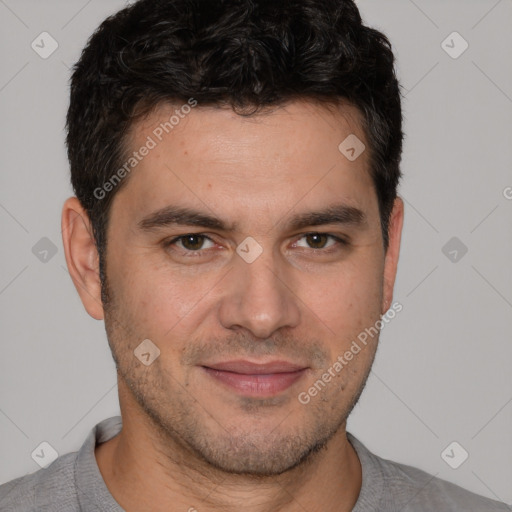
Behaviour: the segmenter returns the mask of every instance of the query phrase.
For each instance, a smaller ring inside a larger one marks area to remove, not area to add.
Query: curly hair
[[[255,115],[264,108],[299,99],[311,99],[328,105],[348,100],[362,115],[364,133],[369,144],[370,174],[377,194],[384,247],[387,251],[389,219],[401,176],[400,165],[403,138],[400,86],[395,74],[392,47],[385,34],[364,25],[353,0],[140,0],[104,20],[88,41],[73,69],[66,123],[67,135],[66,140],[73,190],[90,218],[100,262],[100,280],[104,281],[104,260],[109,213],[113,198],[126,183],[126,178],[104,198],[98,199],[94,193],[122,164],[130,129],[135,121],[163,103],[179,102],[185,103],[192,97],[201,105],[229,106],[240,115]]]

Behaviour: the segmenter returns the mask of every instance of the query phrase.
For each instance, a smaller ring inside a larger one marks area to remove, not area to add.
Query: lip
[[[283,392],[304,376],[308,368],[306,366],[285,361],[274,361],[263,363],[256,363],[246,360],[233,360],[200,366],[208,376],[232,390],[245,396],[260,397],[270,397]]]
[[[271,361],[264,363],[258,363],[247,360],[232,360],[209,364],[204,364],[203,367],[205,367],[221,371],[226,371],[240,374],[255,375],[265,374],[286,373],[292,372],[306,368],[306,366],[289,362],[282,360]]]

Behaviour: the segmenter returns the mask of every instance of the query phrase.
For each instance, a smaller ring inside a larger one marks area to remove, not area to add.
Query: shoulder
[[[371,452],[356,438],[348,433],[351,442],[359,456],[363,471],[363,487],[360,493],[372,493],[372,489],[379,489],[379,496],[373,497],[380,510],[399,510],[403,512],[415,512],[439,510],[446,512],[454,512],[459,511],[470,512],[474,511],[483,512],[511,512],[512,508],[504,503],[483,497],[448,481],[439,478],[420,469],[379,457]]]
[[[80,503],[85,507],[97,509],[97,499],[104,505],[106,500],[110,502],[109,509],[106,505],[104,510],[121,510],[110,495],[103,481],[95,460],[94,450],[95,444],[107,441],[121,431],[122,423],[120,415],[102,420],[89,433],[81,448],[77,451],[60,456],[47,467],[30,474],[17,478],[0,486],[0,512],[80,512]]]
[[[383,471],[386,483],[397,504],[403,512],[409,512],[423,510],[464,511],[476,511],[481,512],[490,511],[512,511],[506,504],[481,496],[448,481],[439,478],[424,471],[414,467],[382,459]]]
[[[0,511],[5,512],[38,512],[42,511],[63,512],[78,512],[78,503],[74,481],[74,468],[77,452],[73,452],[60,456],[48,467],[10,481],[0,486]]]

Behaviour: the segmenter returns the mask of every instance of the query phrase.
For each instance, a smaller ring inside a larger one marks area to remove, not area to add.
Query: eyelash
[[[324,235],[338,243],[333,246],[331,246],[326,249],[322,248],[309,248],[309,250],[322,252],[326,254],[330,254],[340,248],[336,246],[348,246],[349,242],[335,235],[328,233],[314,231],[302,234],[297,240],[297,241],[310,235]],[[209,241],[216,243],[213,239],[202,233],[187,233],[187,234],[176,237],[170,240],[164,241],[164,247],[168,248],[180,241],[190,236],[197,236]],[[197,257],[202,256],[204,251],[208,251],[209,249],[190,250],[183,247],[182,251],[187,253],[187,257]]]

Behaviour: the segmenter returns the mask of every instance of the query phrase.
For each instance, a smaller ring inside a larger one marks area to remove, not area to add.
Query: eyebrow
[[[150,214],[138,222],[139,229],[143,231],[152,231],[175,225],[193,226],[219,230],[228,232],[239,230],[236,222],[230,224],[217,217],[189,208],[169,205]],[[318,226],[326,224],[336,224],[349,225],[354,227],[367,225],[367,218],[365,213],[356,207],[343,204],[335,204],[318,211],[304,212],[293,217],[285,223],[288,229],[296,230],[311,226]]]

